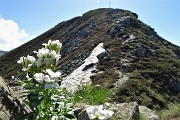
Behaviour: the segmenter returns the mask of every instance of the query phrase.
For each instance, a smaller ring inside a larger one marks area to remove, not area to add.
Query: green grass
[[[75,94],[75,99],[74,97],[75,103],[81,103],[79,102],[83,103],[81,102],[86,103],[92,105],[96,105],[101,104],[107,101],[108,101],[111,96],[111,91],[108,89],[94,86],[84,86],[82,89],[78,90]]]
[[[140,114],[140,120],[146,120],[145,116],[141,113]]]
[[[163,110],[159,112],[161,119],[166,120],[173,118],[175,118],[180,117],[180,103],[176,104],[170,104],[168,105],[168,109]]]

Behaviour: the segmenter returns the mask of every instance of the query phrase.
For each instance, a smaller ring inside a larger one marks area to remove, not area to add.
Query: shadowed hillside
[[[20,67],[16,62],[21,56],[25,56],[28,54],[32,55],[34,51],[40,48],[42,43],[46,43],[50,39],[57,39],[61,41],[63,45],[61,53],[62,55],[62,59],[59,64],[59,68],[65,76],[69,74],[81,65],[95,47],[100,43],[104,43],[105,53],[101,53],[98,57],[99,61],[96,65],[98,67],[95,75],[91,76],[92,84],[99,84],[103,86],[114,90],[114,97],[110,100],[117,102],[125,102],[135,101],[152,109],[157,109],[166,108],[167,104],[171,102],[173,103],[180,102],[180,47],[174,45],[161,37],[149,26],[138,20],[138,15],[129,11],[118,9],[98,9],[96,10],[92,10],[79,17],[74,18],[70,20],[62,22],[36,38],[13,50],[0,57],[0,75],[5,78],[8,82],[12,75],[16,74]]]

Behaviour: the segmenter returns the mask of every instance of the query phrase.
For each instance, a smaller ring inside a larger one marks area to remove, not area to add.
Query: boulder
[[[84,38],[85,38],[90,35],[92,31],[91,30],[90,28],[86,28],[82,29],[79,33],[79,37]]]
[[[159,116],[154,112],[156,111],[153,111],[150,109],[144,106],[139,106],[140,115],[141,114],[142,114],[144,118],[144,119],[149,120],[160,120]]]
[[[13,91],[5,82],[1,76],[0,78],[0,120],[13,120],[19,115],[23,112],[25,113],[29,112],[30,109],[26,108],[22,105],[21,105],[19,100],[17,98]]]
[[[104,103],[103,106],[104,109],[113,111],[114,113],[114,117],[118,120],[138,120],[140,119],[139,114],[139,108],[137,103],[135,102],[131,102],[133,103],[121,103],[117,104],[113,103]],[[89,120],[88,114],[87,113],[85,109],[83,109],[82,112],[80,112],[78,116],[78,120]],[[89,105],[84,104],[80,105],[80,104],[77,106],[81,106],[79,107],[84,108],[89,107]]]
[[[130,103],[121,103],[117,104],[111,103],[105,103],[104,105],[104,109],[111,110],[115,113],[114,114],[118,120],[138,120],[140,119],[139,114],[139,108],[137,103],[136,102],[132,102]]]
[[[0,111],[0,120],[9,120],[9,116],[8,116],[3,112]]]
[[[144,58],[146,56],[146,52],[147,50],[145,48],[141,47],[137,49],[136,52],[136,56],[140,58]]]

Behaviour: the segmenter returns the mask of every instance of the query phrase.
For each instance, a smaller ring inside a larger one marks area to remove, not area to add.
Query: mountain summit
[[[62,22],[51,29],[30,41],[0,57],[0,75],[5,78],[7,83],[9,83],[11,76],[16,74],[20,67],[17,63],[17,61],[21,56],[25,56],[28,54],[33,55],[33,51],[37,50],[41,47],[42,43],[47,43],[49,39],[55,40],[58,39],[63,45],[61,53],[62,58],[59,64],[59,70],[61,70],[65,79],[72,78],[69,76],[77,76],[76,81],[83,79],[88,79],[93,84],[102,86],[114,90],[114,95],[111,100],[115,102],[126,102],[135,101],[152,109],[158,109],[166,108],[168,103],[172,102],[173,103],[180,102],[180,48],[164,39],[157,34],[154,29],[139,20],[137,14],[129,11],[118,9],[111,9],[101,8],[103,9],[92,10],[79,17],[76,17],[67,21]],[[92,52],[97,56],[92,59],[98,58],[97,62],[86,62],[87,58],[91,59]],[[97,54],[93,52],[99,44],[103,50]],[[84,75],[83,72],[87,72],[89,74],[85,78],[80,75]]]

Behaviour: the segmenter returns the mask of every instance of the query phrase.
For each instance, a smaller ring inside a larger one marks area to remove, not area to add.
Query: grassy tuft
[[[180,103],[176,104],[170,104],[168,105],[168,109],[163,110],[159,112],[159,113],[161,117],[161,119],[166,120],[173,118],[175,118],[180,117]]]
[[[146,120],[145,116],[141,113],[140,114],[140,120]]]
[[[78,90],[75,94],[75,99],[74,97],[75,103],[79,103],[81,102],[86,103],[92,105],[96,105],[101,104],[107,101],[108,101],[111,96],[111,91],[108,89],[94,86],[84,86],[82,89]]]

